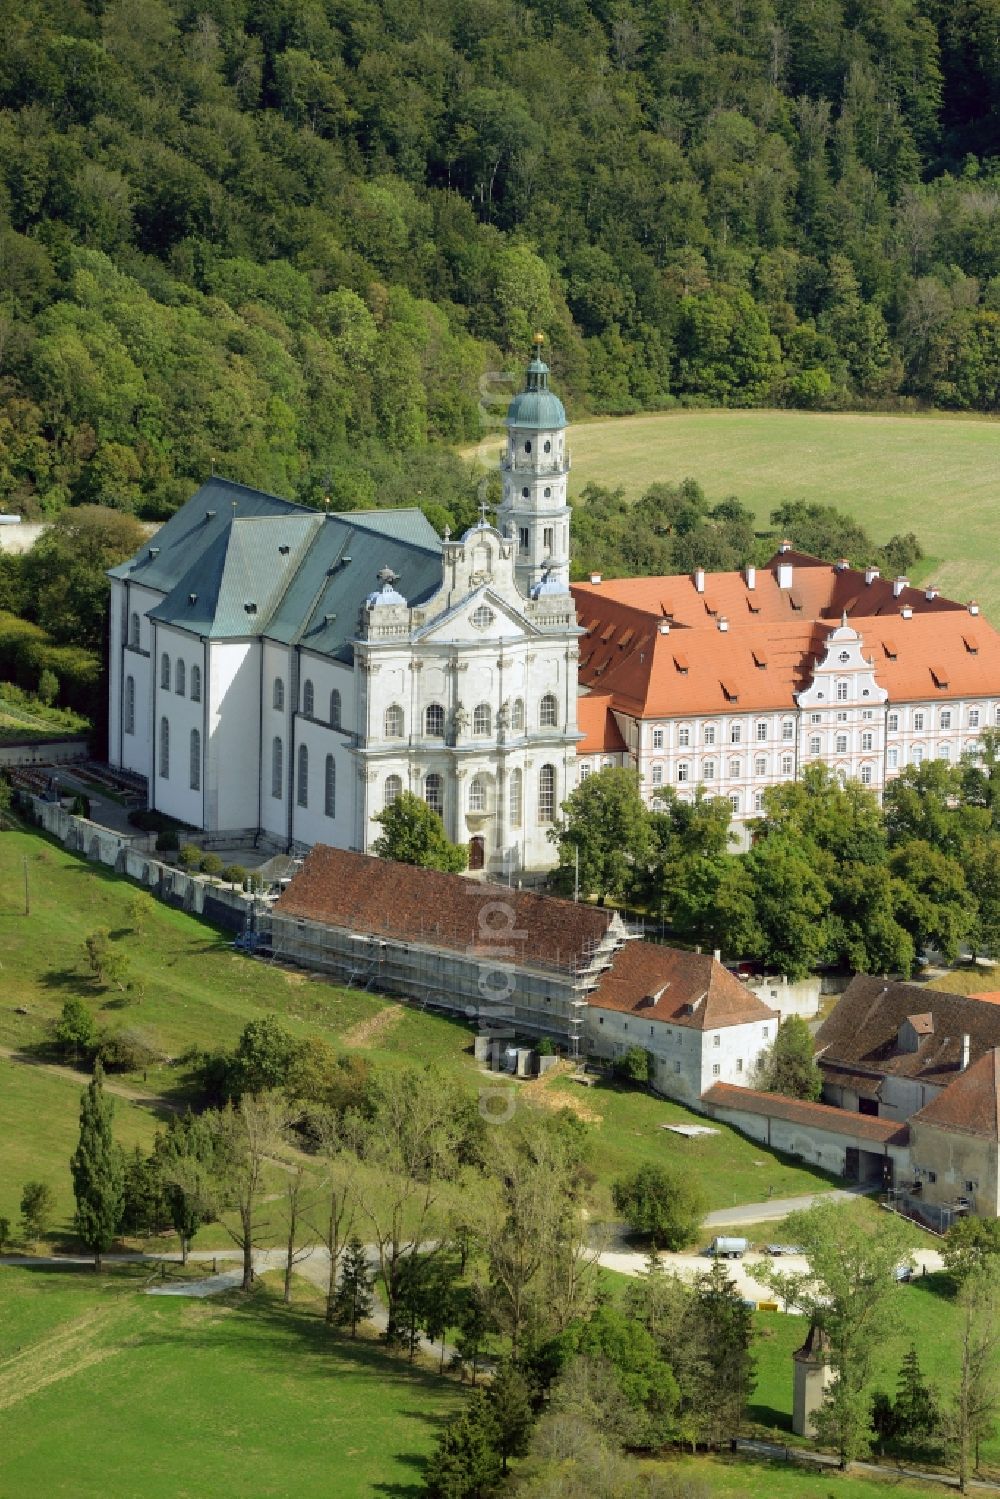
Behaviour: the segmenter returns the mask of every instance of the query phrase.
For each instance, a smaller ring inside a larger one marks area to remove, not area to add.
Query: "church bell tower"
[[[498,511],[498,527],[516,542],[515,578],[524,596],[568,591],[570,510],[567,500],[567,482],[570,463],[566,442],[566,416],[562,402],[548,388],[549,369],[541,357],[542,334],[535,334],[533,356],[527,370],[525,387],[511,402],[506,419],[507,445],[501,460],[502,498]]]

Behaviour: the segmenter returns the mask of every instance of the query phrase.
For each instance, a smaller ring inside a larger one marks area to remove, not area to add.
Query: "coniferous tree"
[[[910,1447],[921,1448],[929,1443],[940,1426],[940,1418],[934,1393],[925,1381],[920,1366],[916,1345],[912,1343],[901,1365],[894,1405],[896,1436]]]
[[[526,1452],[534,1420],[531,1402],[531,1390],[522,1373],[510,1360],[504,1359],[500,1363],[487,1391],[487,1398],[496,1426],[496,1446],[501,1458],[502,1472],[507,1473],[509,1458],[523,1456]]]
[[[427,1464],[424,1492],[428,1499],[480,1499],[502,1475],[503,1467],[498,1445],[498,1435],[495,1417],[484,1391],[474,1391],[464,1412],[450,1421],[440,1436],[437,1449]]]
[[[373,1274],[368,1264],[364,1247],[357,1236],[352,1236],[343,1253],[340,1282],[335,1299],[334,1313],[337,1324],[350,1327],[351,1338],[355,1337],[358,1323],[370,1317],[374,1306],[374,1299],[372,1294]]]
[[[215,1218],[217,1193],[212,1174],[214,1143],[209,1123],[189,1110],[182,1116],[173,1115],[168,1121],[166,1130],[157,1135],[154,1147],[154,1156],[164,1187],[167,1208],[172,1226],[181,1242],[182,1263],[186,1264],[191,1240],[201,1226]]]
[[[100,1271],[103,1255],[114,1240],[119,1228],[123,1204],[123,1164],[120,1150],[112,1137],[113,1100],[104,1093],[103,1068],[98,1060],[91,1081],[81,1098],[79,1142],[70,1163],[76,1201],[75,1228],[84,1245],[94,1254],[95,1270]]]

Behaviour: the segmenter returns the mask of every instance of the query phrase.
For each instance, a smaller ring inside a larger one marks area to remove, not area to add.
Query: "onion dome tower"
[[[548,388],[549,369],[541,357],[542,334],[535,334],[532,360],[528,364],[524,389],[514,397],[508,409],[506,424],[508,431],[507,445],[501,460],[502,498],[498,511],[499,528],[516,542],[515,576],[520,591],[527,597],[543,587],[545,592],[568,591],[570,510],[567,500],[567,481],[570,464],[566,441],[566,414],[561,400]]]

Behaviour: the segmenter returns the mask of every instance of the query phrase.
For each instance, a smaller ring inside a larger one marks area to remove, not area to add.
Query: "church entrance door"
[[[469,870],[474,871],[482,870],[485,865],[485,841],[483,837],[478,835],[470,838],[469,851]]]

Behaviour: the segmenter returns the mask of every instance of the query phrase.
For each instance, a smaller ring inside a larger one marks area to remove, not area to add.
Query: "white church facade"
[[[440,537],[417,508],[326,514],[214,477],[134,557],[111,572],[110,761],[147,778],[150,806],[212,835],[254,835],[269,847],[300,850],[320,843],[367,853],[380,832],[376,815],[407,788],[441,815],[448,837],[469,847],[470,867],[504,879],[551,866],[556,852],[548,835],[566,798],[585,776],[609,764],[633,767],[650,806],[667,786],[686,799],[702,789],[729,798],[735,831],[762,812],[764,792],[819,760],[879,792],[902,769],[929,757],[955,760],[976,747],[982,729],[1000,724],[1000,638],[976,609],[843,561],[831,566],[783,546],[767,566],[725,573],[569,583],[570,516],[565,414],[537,350],[508,412],[497,526],[483,519],[461,538]]]

